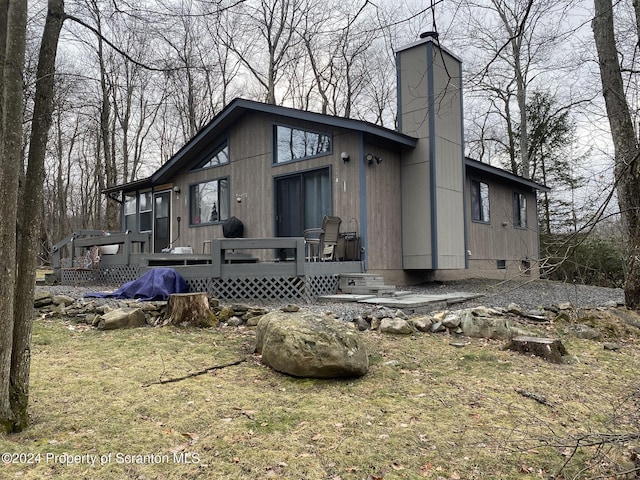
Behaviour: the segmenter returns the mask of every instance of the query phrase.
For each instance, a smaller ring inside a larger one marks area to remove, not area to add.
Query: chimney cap
[[[420,39],[431,38],[435,41],[439,41],[438,40],[439,35],[437,31],[426,31],[420,34]]]

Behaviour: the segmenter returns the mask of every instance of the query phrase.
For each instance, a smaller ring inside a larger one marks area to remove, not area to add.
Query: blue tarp
[[[167,300],[170,294],[177,293],[187,293],[189,290],[189,286],[179,273],[173,269],[167,268],[153,268],[137,279],[123,284],[119,289],[114,292],[109,293],[97,292],[85,294],[85,297],[95,298],[139,299],[144,301],[161,300]]]

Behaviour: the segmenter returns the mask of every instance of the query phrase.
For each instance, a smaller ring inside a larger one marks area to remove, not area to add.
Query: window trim
[[[228,138],[225,138],[224,140],[216,144],[216,147],[208,151],[206,155],[203,155],[201,160],[197,161],[193,167],[188,171],[193,172],[203,171],[228,165],[231,163],[231,157]],[[205,163],[205,158],[207,164],[214,157],[226,148],[227,150],[227,157],[228,161],[220,164],[207,166],[199,166]]]
[[[272,129],[272,166],[279,166],[321,157],[328,156],[333,154],[333,134],[310,129],[305,127],[294,126],[281,123],[274,123]],[[278,129],[280,127],[312,134],[323,135],[329,137],[329,149],[325,152],[318,153],[313,155],[296,158],[284,161],[278,161]]]
[[[230,177],[228,175],[190,183],[188,187],[188,211],[189,227],[196,227],[216,225],[223,223],[231,217],[230,206],[231,199],[230,188]],[[192,218],[193,200],[192,189],[194,186],[212,182],[218,182],[218,199],[217,197],[218,213],[220,210],[220,182],[225,180],[227,181],[227,192],[228,196],[227,203],[229,207],[228,217],[223,219],[219,218],[219,220],[194,223]]]
[[[471,188],[470,197],[471,221],[475,223],[490,225],[491,223],[491,216],[490,187],[489,183],[483,181],[478,179],[472,178],[470,181],[470,190]],[[479,204],[478,202],[479,212],[480,218],[474,218],[473,199],[475,191],[474,184],[478,184],[478,196]],[[487,208],[488,218],[486,219],[482,218],[484,213],[482,198],[482,185],[486,185],[487,189]]]

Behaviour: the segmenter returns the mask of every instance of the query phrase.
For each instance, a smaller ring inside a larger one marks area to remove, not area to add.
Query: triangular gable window
[[[203,160],[202,160],[192,167],[192,170],[197,170],[215,167],[221,165],[229,163],[229,150],[227,142],[220,145],[209,154],[205,156]]]

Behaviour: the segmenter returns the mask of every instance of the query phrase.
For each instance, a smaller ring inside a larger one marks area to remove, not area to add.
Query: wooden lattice
[[[273,300],[311,301],[319,296],[336,293],[338,286],[338,275],[315,275],[304,277],[250,277],[228,278],[185,278],[192,292],[206,292],[210,295],[223,300],[258,299]],[[66,285],[121,285],[139,277],[139,269],[137,265],[108,265],[93,271],[73,270],[61,269],[61,284]]]
[[[338,289],[339,279],[339,275],[319,275],[317,276],[310,276],[306,277],[306,291],[309,300],[313,300],[319,296],[335,294]]]
[[[120,285],[138,278],[139,274],[139,270],[138,265],[111,265],[107,266],[100,266],[96,273],[96,283],[104,285]]]

